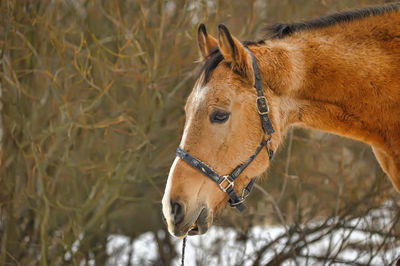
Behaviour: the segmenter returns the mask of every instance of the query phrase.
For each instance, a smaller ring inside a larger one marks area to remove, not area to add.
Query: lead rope
[[[184,260],[185,252],[187,237],[186,237],[184,238],[183,239],[182,250],[181,265],[182,266],[184,266]]]

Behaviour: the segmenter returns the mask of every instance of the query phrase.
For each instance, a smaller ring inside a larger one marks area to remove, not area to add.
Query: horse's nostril
[[[171,209],[173,217],[173,221],[175,225],[176,225],[182,222],[184,218],[184,209],[183,204],[182,204],[178,202],[171,201]]]

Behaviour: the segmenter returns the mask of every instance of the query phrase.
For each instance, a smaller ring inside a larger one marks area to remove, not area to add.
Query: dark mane
[[[220,49],[216,49],[212,51],[208,57],[207,61],[206,61],[201,70],[201,73],[205,72],[204,73],[203,84],[207,84],[210,78],[212,73],[214,70],[219,64],[223,59],[223,57],[219,50]]]
[[[212,51],[209,55],[207,60],[204,64],[202,68],[200,73],[204,73],[203,84],[203,85],[207,84],[214,70],[224,58],[218,48]],[[246,47],[250,45],[254,45],[263,44],[264,40],[253,42],[255,41],[243,41],[242,44]]]
[[[400,7],[400,3],[396,3],[388,5],[351,10],[335,13],[327,16],[310,20],[288,24],[280,23],[269,26],[265,28],[266,34],[266,39],[270,39],[283,38],[292,34],[296,32],[327,27],[336,24],[344,22],[349,22],[354,20],[361,19],[366,17],[379,15],[381,14],[398,10]]]
[[[266,39],[272,39],[283,38],[297,32],[321,28],[344,22],[348,22],[370,16],[376,16],[388,12],[397,11],[400,7],[400,2],[388,5],[375,7],[371,7],[362,9],[358,9],[336,13],[323,17],[306,21],[289,24],[276,24],[266,27]],[[210,54],[207,60],[201,69],[201,73],[204,73],[203,85],[207,83],[216,67],[223,61],[223,57],[219,50],[220,49],[215,49]],[[263,44],[265,40],[257,41],[256,42],[248,41],[242,42],[246,47],[250,45],[256,45]]]

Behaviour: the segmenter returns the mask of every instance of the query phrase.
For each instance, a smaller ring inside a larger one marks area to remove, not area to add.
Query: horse
[[[380,165],[396,189],[400,192],[400,3],[389,5],[346,11],[311,20],[289,24],[276,24],[267,28],[267,37],[261,41],[251,42],[241,42],[223,25],[218,25],[218,39],[210,35],[203,24],[199,26],[197,39],[203,66],[185,105],[186,120],[176,157],[171,166],[162,202],[162,211],[170,233],[177,238],[206,233],[217,213],[226,206],[228,201],[240,210],[246,194],[250,191],[255,178],[267,170],[273,153],[281,143],[290,127],[302,127],[321,130],[358,140],[370,145]]]

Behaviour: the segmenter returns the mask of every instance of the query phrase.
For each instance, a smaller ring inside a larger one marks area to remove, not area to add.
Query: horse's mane
[[[283,38],[292,34],[296,32],[309,30],[327,27],[340,23],[345,22],[349,22],[355,20],[361,19],[366,17],[380,15],[388,12],[397,11],[400,7],[400,3],[395,3],[387,5],[371,7],[359,9],[344,11],[336,13],[326,16],[310,20],[299,22],[289,24],[281,23],[274,24],[265,28],[266,35],[266,39],[272,39]]]
[[[244,41],[243,43],[246,47],[252,45],[263,44],[265,40],[283,38],[297,32],[327,27],[344,22],[348,22],[372,16],[380,15],[388,12],[397,11],[400,7],[400,3],[395,3],[387,5],[371,7],[339,12],[326,16],[310,20],[288,24],[280,23],[269,26],[265,28],[266,34],[264,40],[254,42],[252,41]],[[203,83],[206,84],[209,80],[214,70],[223,59],[223,57],[218,48],[211,52],[202,68],[201,72],[204,73]]]

